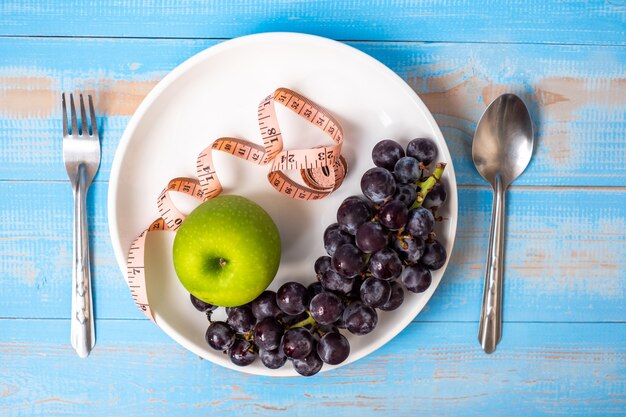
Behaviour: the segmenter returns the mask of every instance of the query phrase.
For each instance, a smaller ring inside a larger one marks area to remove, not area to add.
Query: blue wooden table
[[[116,2],[5,0],[0,4],[0,416],[72,415],[107,416],[206,415],[319,416],[438,416],[626,415],[626,3],[622,0],[437,1],[355,0],[331,1],[120,1]],[[111,160],[126,124],[143,97],[169,71],[193,54],[229,38],[265,31],[297,31],[330,37],[347,43],[382,61],[408,82],[435,115],[450,148],[458,175],[460,204],[457,243],[443,281],[425,310],[397,337],[375,353],[351,365],[311,378],[273,379],[242,374],[205,362],[176,344],[136,310],[114,257],[108,233],[106,202]],[[495,355],[484,355],[476,339],[492,195],[472,166],[470,153],[473,131],[486,103],[506,91],[520,94],[530,107],[535,124],[537,144],[534,159],[523,176],[510,188],[503,339]],[[90,241],[92,246],[97,345],[89,359],[80,360],[69,345],[72,202],[61,153],[60,91],[92,90],[102,119],[102,164],[89,196]]]

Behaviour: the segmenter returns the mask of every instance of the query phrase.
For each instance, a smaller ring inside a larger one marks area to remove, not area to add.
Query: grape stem
[[[442,162],[438,162],[436,166],[434,171],[432,175],[425,180],[421,182],[417,182],[417,185],[419,188],[418,194],[416,200],[411,207],[411,209],[421,207],[424,200],[427,195],[431,190],[434,186],[441,178],[443,174],[446,164]]]
[[[311,325],[316,325],[317,323],[308,310],[307,309],[307,313],[308,317],[288,327],[291,329],[299,327],[303,327],[310,324]]]

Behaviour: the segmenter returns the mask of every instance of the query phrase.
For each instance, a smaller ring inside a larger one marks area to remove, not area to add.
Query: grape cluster
[[[350,348],[347,338],[339,332],[337,323],[344,315],[344,301],[337,295],[324,289],[319,282],[311,284],[308,288],[297,282],[288,282],[280,287],[277,292],[267,290],[247,305],[226,308],[227,317],[225,321],[212,321],[211,316],[216,307],[190,295],[191,302],[196,309],[206,313],[210,323],[205,335],[205,340],[211,348],[226,353],[234,364],[244,366],[251,364],[258,356],[266,368],[275,369],[282,367],[289,359],[295,370],[302,375],[308,376],[316,374],[324,363],[339,364],[349,356]]]
[[[317,280],[307,287],[297,282],[286,282],[275,292],[267,290],[247,305],[227,308],[227,321],[211,321],[211,313],[217,308],[191,296],[191,303],[200,311],[206,312],[210,322],[206,335],[206,342],[211,348],[226,353],[234,364],[244,366],[251,364],[258,356],[266,368],[277,369],[289,361],[300,375],[309,376],[316,374],[324,364],[336,365],[346,360],[350,352],[349,342],[341,331],[345,330],[355,335],[365,335],[374,330],[378,322],[377,310],[391,311],[400,307],[404,300],[404,289],[414,293],[424,292],[432,284],[431,271],[441,268],[445,263],[447,255],[444,246],[436,240],[433,230],[437,219],[436,211],[446,200],[446,187],[440,180],[445,164],[439,163],[433,170],[430,166],[437,156],[437,148],[430,139],[419,138],[411,141],[405,149],[395,141],[383,140],[373,147],[372,158],[375,165],[360,178],[363,195],[346,198],[337,209],[337,222],[328,226],[323,237],[326,254],[318,258],[314,265]]]

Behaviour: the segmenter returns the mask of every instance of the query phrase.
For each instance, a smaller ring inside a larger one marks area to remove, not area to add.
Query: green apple
[[[280,263],[281,245],[279,231],[269,214],[257,204],[243,197],[234,195],[225,195],[216,197],[203,203],[191,212],[181,225],[176,234],[173,247],[173,260],[176,273],[183,286],[192,294],[203,301],[220,306],[238,306],[252,301],[267,288],[275,276]]]

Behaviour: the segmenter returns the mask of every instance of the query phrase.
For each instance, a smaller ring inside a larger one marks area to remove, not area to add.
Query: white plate
[[[349,164],[349,173],[343,185],[329,198],[312,202],[296,201],[279,195],[266,181],[266,169],[218,152],[215,165],[226,192],[246,196],[263,206],[275,220],[282,237],[282,260],[277,276],[270,288],[275,290],[284,282],[294,280],[307,284],[314,280],[313,263],[324,252],[322,234],[326,227],[336,221],[336,209],[345,197],[360,193],[360,176],[373,165],[370,155],[373,144],[384,138],[394,138],[404,145],[415,136],[430,137],[439,145],[439,160],[448,163],[444,176],[449,192],[444,215],[450,219],[438,226],[437,234],[451,254],[456,230],[457,208],[456,182],[451,158],[443,137],[431,114],[412,89],[392,71],[371,57],[347,45],[320,37],[290,33],[267,33],[229,40],[199,53],[176,68],[154,87],[132,117],[121,140],[113,163],[109,188],[109,224],[115,255],[122,272],[126,273],[126,255],[132,241],[157,215],[156,198],[170,178],[181,176],[195,176],[196,155],[218,136],[236,136],[260,143],[256,112],[259,101],[279,87],[287,87],[303,94],[327,109],[338,118],[344,129],[343,153]],[[191,306],[186,292],[175,275],[171,258],[172,233],[151,233],[148,238],[146,264],[149,296],[159,327],[180,344],[201,357],[226,367],[249,373],[278,376],[297,375],[289,364],[278,370],[268,370],[257,360],[251,367],[237,367],[222,353],[211,350],[205,343],[206,317]],[[431,287],[423,294],[407,294],[402,308],[390,313],[380,312],[378,327],[367,336],[350,336],[351,355],[344,365],[363,357],[380,347],[404,329],[422,309],[438,286],[446,266],[434,273]],[[330,142],[316,128],[277,106],[286,149]],[[325,364],[323,371],[334,368]]]

